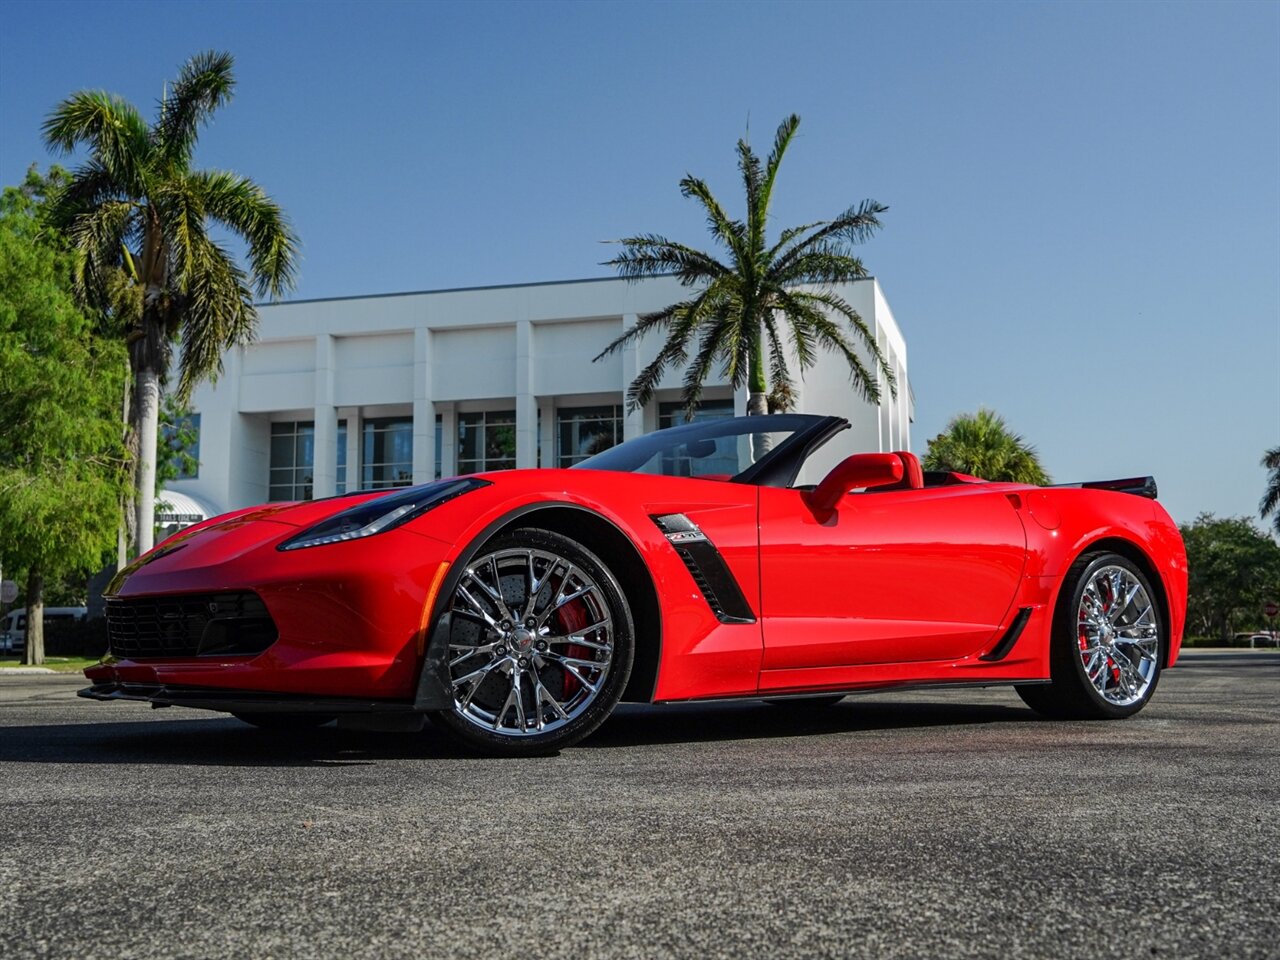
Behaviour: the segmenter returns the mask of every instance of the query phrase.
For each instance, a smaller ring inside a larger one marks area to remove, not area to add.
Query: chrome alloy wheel
[[[614,625],[602,586],[580,566],[553,551],[513,547],[478,556],[463,572],[451,599],[452,624],[449,647],[449,668],[455,715],[490,733],[516,738],[548,733],[574,720],[590,707],[604,686],[614,654]]]
[[[1118,706],[1128,706],[1143,699],[1158,670],[1159,636],[1156,611],[1146,589],[1131,571],[1117,564],[1098,568],[1089,579],[1082,592],[1078,612],[1077,636],[1080,655],[1086,677],[1100,696],[1108,702]]]

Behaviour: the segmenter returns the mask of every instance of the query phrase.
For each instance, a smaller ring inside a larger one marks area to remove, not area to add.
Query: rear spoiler
[[[1059,484],[1053,486],[1068,488],[1101,489],[1132,494],[1154,500],[1158,494],[1157,484],[1153,476],[1111,480],[1089,481],[1079,483]]]

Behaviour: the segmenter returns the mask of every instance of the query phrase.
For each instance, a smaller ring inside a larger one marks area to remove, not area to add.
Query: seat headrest
[[[894,453],[902,461],[904,475],[901,487],[907,489],[922,489],[924,485],[924,474],[919,458],[910,452],[898,451]]]

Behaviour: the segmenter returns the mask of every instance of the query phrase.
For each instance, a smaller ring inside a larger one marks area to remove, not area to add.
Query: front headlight
[[[276,549],[284,551],[347,541],[367,537],[393,529],[454,498],[481,487],[490,485],[489,481],[476,478],[453,478],[410,488],[365,502],[335,515],[281,543]]]

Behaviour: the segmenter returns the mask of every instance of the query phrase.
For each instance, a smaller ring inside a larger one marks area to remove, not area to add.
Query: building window
[[[290,501],[311,499],[312,493],[314,458],[314,422],[289,421],[271,423],[269,501]]]
[[[725,438],[717,441],[717,455],[700,458],[696,465],[687,457],[665,454],[661,473],[671,476],[734,476],[741,470],[736,446],[738,438]],[[677,402],[659,404],[659,430],[688,423],[729,418],[733,416],[733,400],[717,401],[705,401],[698,406],[691,418],[686,414],[684,404]]]
[[[362,489],[377,489],[406,486],[412,484],[413,436],[412,419],[383,418],[364,420],[361,466]]]
[[[347,440],[348,436],[346,419],[338,421],[337,435],[336,484],[335,491],[338,495],[346,493],[347,461]]]
[[[435,415],[434,458],[434,475],[435,479],[441,479],[443,466],[443,418],[441,414]]]
[[[557,411],[557,467],[568,468],[621,442],[623,435],[623,415],[621,405],[561,409]]]
[[[484,471],[511,469],[515,467],[516,440],[516,422],[514,411],[458,414],[458,476]]]

